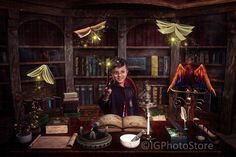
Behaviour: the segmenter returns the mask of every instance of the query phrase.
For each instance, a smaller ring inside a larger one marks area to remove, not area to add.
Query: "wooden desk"
[[[117,156],[121,157],[126,156],[149,156],[151,155],[159,157],[160,156],[168,156],[172,155],[177,156],[192,156],[190,157],[199,156],[212,156],[216,157],[217,156],[221,156],[223,147],[223,143],[221,141],[218,145],[214,145],[211,143],[207,143],[213,145],[213,149],[204,149],[200,148],[204,144],[196,142],[195,136],[199,131],[192,123],[188,124],[189,130],[189,142],[192,142],[192,144],[195,144],[200,147],[196,149],[186,145],[181,149],[176,149],[176,146],[171,148],[170,147],[161,147],[161,144],[168,143],[168,137],[164,129],[166,125],[171,125],[167,122],[152,122],[152,131],[153,129],[152,137],[156,137],[156,140],[151,143],[148,143],[142,140],[138,148],[132,149],[128,149],[123,147],[120,143],[119,138],[121,134],[124,134],[124,132],[118,133],[111,133],[112,137],[112,144],[108,147],[103,149],[95,150],[86,150],[79,147],[76,141],[72,149],[40,149],[42,150],[36,149],[28,149],[27,145],[22,145],[15,143],[11,144],[9,148],[6,152],[8,156],[25,156],[38,157],[36,156],[44,157],[48,156],[52,157],[54,156],[58,157],[62,156],[65,157],[69,157],[76,156],[74,157],[89,156],[104,156],[102,157],[111,156]],[[69,134],[72,134],[74,132],[78,132],[80,126],[83,125],[86,129],[90,129],[90,122],[81,122],[75,119],[71,119],[69,127]]]

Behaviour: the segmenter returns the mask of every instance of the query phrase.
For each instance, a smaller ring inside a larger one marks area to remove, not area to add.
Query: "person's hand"
[[[107,87],[106,87],[103,92],[103,99],[104,101],[108,101],[109,99],[110,94],[112,93],[112,89]]]

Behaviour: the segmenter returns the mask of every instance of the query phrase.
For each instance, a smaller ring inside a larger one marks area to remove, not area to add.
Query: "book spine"
[[[89,71],[89,58],[91,57],[87,56],[85,58],[85,67],[84,65],[85,69],[85,74],[86,76],[90,76]]]
[[[80,90],[81,100],[80,104],[83,104],[81,105],[85,104],[85,99],[86,101],[85,94],[85,88],[82,84],[80,87]]]
[[[101,64],[100,69],[101,67],[101,76],[105,76],[105,67],[104,62],[105,64],[105,58],[102,56],[101,58],[102,62],[100,62],[104,64]]]
[[[158,76],[158,56],[151,56],[151,76]]]
[[[158,75],[161,75],[161,77],[164,73],[164,57],[163,56],[159,56],[158,59]]]
[[[222,53],[221,64],[223,64],[224,65],[226,61],[226,53],[224,49],[221,53]]]
[[[200,51],[200,58],[199,63],[205,64],[204,63],[204,51]]]
[[[75,60],[75,74],[76,76],[79,75],[79,57],[76,57]]]
[[[163,71],[164,76],[169,76],[169,67],[170,57],[168,56],[164,56],[164,73]]]
[[[97,74],[98,69],[96,63],[97,65],[96,59],[93,57],[91,57],[91,61],[92,65],[91,64],[92,70],[92,76],[96,76]]]
[[[153,85],[151,86],[152,90],[152,102],[155,104],[157,104],[158,100],[158,89],[156,85]]]
[[[88,104],[93,104],[93,86],[92,85],[88,85],[88,92],[89,96],[88,94],[89,99],[87,100],[89,100]]]
[[[207,51],[205,51],[204,59],[204,63],[207,64],[209,63],[209,52]]]
[[[105,90],[106,85],[102,84],[99,84],[98,86],[98,90],[99,98],[102,96],[103,92],[104,88]]]
[[[162,105],[162,88],[164,87],[160,86],[159,89],[159,105]]]
[[[145,69],[145,75],[151,75],[151,58],[150,57],[146,57],[146,69],[145,67],[146,71]]]

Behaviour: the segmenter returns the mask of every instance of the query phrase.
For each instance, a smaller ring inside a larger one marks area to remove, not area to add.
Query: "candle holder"
[[[152,139],[151,132],[151,126],[150,122],[151,120],[151,116],[150,109],[153,108],[157,107],[157,105],[155,105],[152,103],[148,103],[144,105],[141,105],[141,108],[144,110],[146,118],[147,118],[147,128],[146,132],[143,136],[142,135],[143,139],[150,141],[154,139],[153,137]]]

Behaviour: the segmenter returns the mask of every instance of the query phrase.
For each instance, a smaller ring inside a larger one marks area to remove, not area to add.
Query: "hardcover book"
[[[144,117],[140,116],[131,116],[121,117],[117,115],[113,114],[107,114],[102,116],[101,116],[98,121],[100,125],[99,124],[99,129],[104,131],[105,129],[109,132],[119,132],[123,131],[128,132],[139,132],[142,130],[146,130],[147,126],[147,121]]]
[[[188,139],[186,135],[182,132],[181,132],[178,130],[173,128],[167,127],[165,127],[165,129],[169,138],[171,143],[186,143]]]
[[[151,56],[151,76],[158,76],[158,56]]]
[[[68,133],[68,126],[69,118],[61,117],[53,117],[55,118],[51,118],[47,124],[45,128],[46,128],[46,134],[59,134]]]

